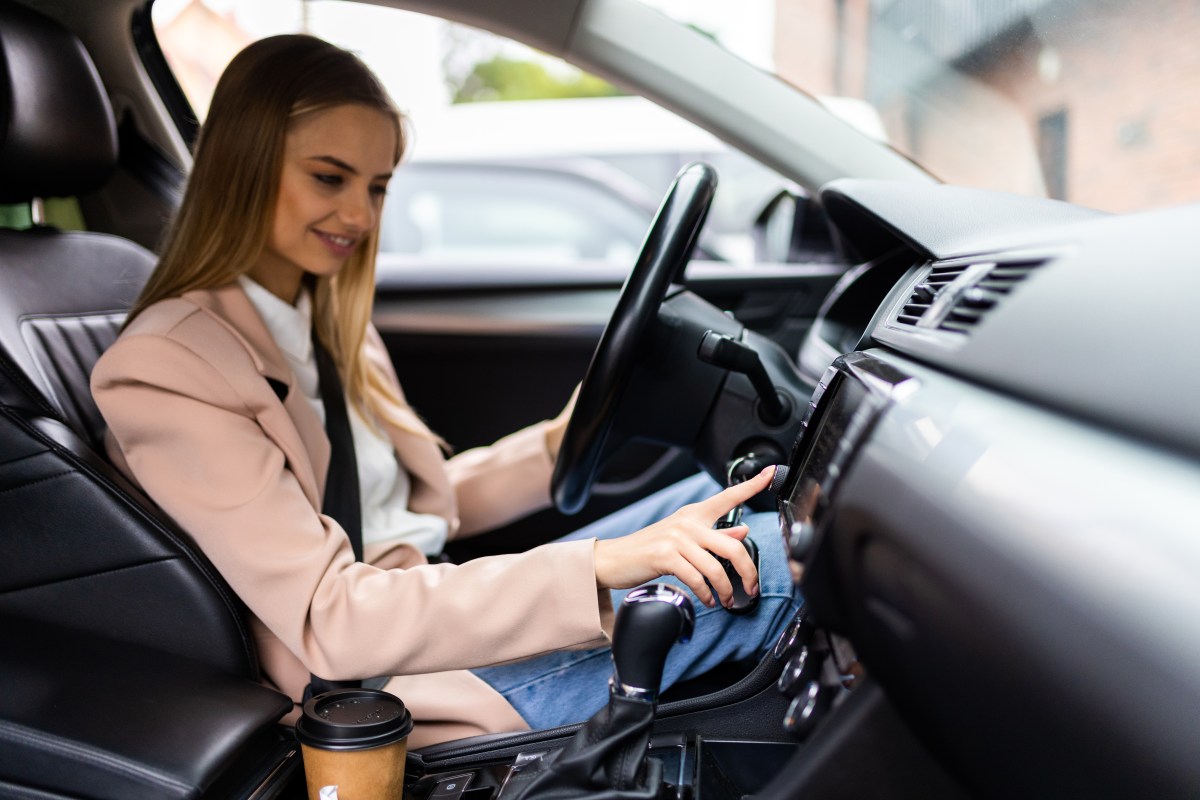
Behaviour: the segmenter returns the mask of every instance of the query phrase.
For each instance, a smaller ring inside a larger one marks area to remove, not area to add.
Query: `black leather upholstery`
[[[268,773],[285,776],[295,769],[294,744],[275,724],[293,706],[289,698],[260,685],[256,654],[240,602],[190,539],[103,458],[103,421],[91,397],[88,378],[97,359],[111,343],[156,260],[150,252],[120,237],[37,228],[26,231],[0,230],[0,642],[0,797],[216,798],[249,796]],[[78,40],[64,28],[9,0],[0,2],[0,202],[76,194],[96,189],[116,161],[114,119],[94,67]]]
[[[102,441],[103,421],[91,398],[88,380],[96,359],[115,339],[127,310],[154,266],[154,255],[125,239],[98,234],[36,229],[29,231],[0,231],[0,346],[3,358],[31,380],[33,391],[48,401],[52,410],[93,445]]]
[[[292,706],[289,697],[204,665],[87,634],[0,616],[0,634],[7,647],[0,667],[0,763],[0,796],[143,798],[224,798],[247,795],[245,783],[255,784],[295,746],[276,730],[275,721]]]
[[[70,196],[93,190],[106,181],[117,162],[117,138],[113,114],[95,68],[79,40],[64,27],[15,3],[7,2],[0,9],[0,147],[0,203],[22,202],[32,197]]]
[[[132,242],[102,234],[61,232],[43,228],[26,231],[0,231],[0,613],[82,629],[192,658],[236,675],[258,677],[257,661],[240,602],[187,537],[101,457],[102,422],[87,385],[95,360],[115,339],[125,312],[152,270],[155,256]],[[91,190],[116,160],[113,116],[94,67],[79,41],[63,27],[9,0],[0,0],[0,55],[5,81],[0,100],[0,182],[4,199],[19,200]]]

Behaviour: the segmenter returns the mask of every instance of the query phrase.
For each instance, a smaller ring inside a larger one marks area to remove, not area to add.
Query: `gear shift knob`
[[[613,692],[623,696],[655,701],[659,690],[667,654],[676,641],[688,641],[694,628],[695,612],[691,601],[683,591],[666,584],[654,584],[636,589],[627,595],[617,612],[613,635],[612,651],[614,674],[611,684]]]

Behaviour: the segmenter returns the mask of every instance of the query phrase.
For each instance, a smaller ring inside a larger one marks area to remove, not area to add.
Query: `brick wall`
[[[1034,14],[1032,24],[1017,28],[993,48],[1005,54],[988,58],[986,49],[961,61],[959,73],[927,83],[918,93],[901,94],[862,55],[846,59],[870,40],[902,53],[905,45],[900,32],[871,29],[865,19],[871,0],[843,0],[842,27],[859,44],[843,46],[843,61],[858,61],[856,68],[842,67],[842,94],[864,97],[878,106],[894,143],[949,182],[1040,194],[1045,176],[1037,148],[1056,127],[1049,123],[1039,138],[1039,121],[1065,111],[1063,180],[1066,200],[1117,212],[1200,200],[1200,4],[1197,0],[1088,0],[1090,20],[1074,15],[1071,3],[1050,3]],[[777,0],[777,65],[784,77],[818,93],[835,93],[837,0]]]

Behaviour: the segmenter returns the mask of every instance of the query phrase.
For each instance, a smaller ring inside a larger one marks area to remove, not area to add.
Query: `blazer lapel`
[[[321,510],[325,478],[329,463],[330,447],[323,423],[299,390],[295,389],[293,372],[252,304],[238,284],[234,283],[212,290],[199,290],[187,293],[183,297],[199,307],[232,333],[245,348],[263,379],[260,386],[250,387],[246,395],[257,400],[252,409],[262,427],[283,451],[306,496],[317,510]]]

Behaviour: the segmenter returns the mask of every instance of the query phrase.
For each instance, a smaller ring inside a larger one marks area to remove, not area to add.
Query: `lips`
[[[355,237],[344,236],[333,234],[316,229],[313,229],[314,234],[321,240],[332,253],[340,257],[348,257],[353,251],[358,241]]]

